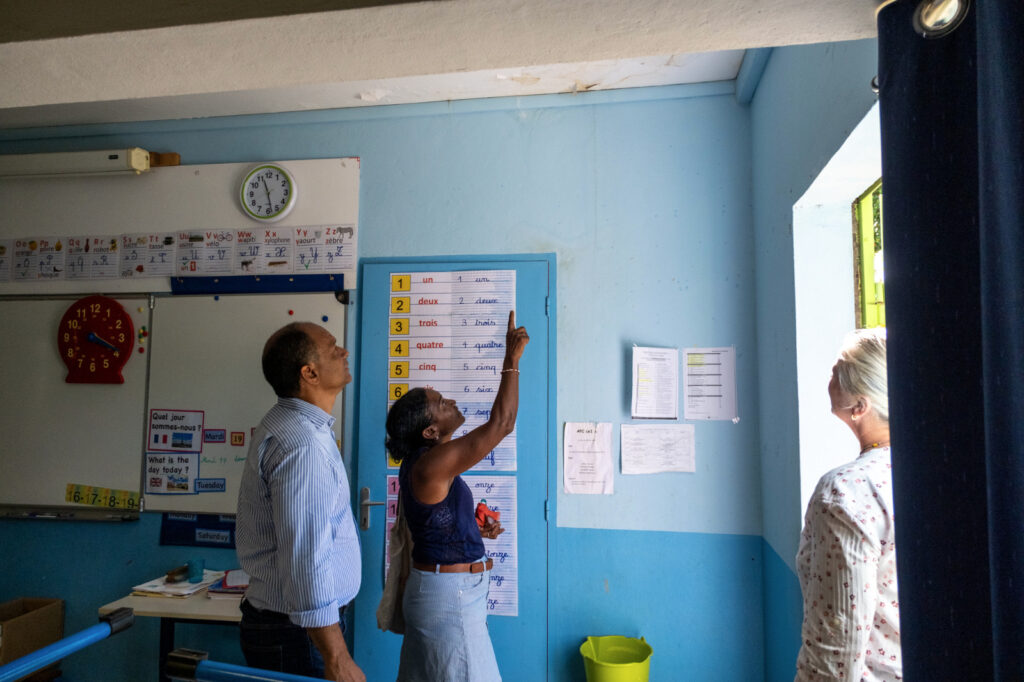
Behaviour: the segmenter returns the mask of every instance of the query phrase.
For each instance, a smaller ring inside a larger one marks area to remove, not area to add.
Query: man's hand
[[[366,682],[365,676],[350,655],[339,625],[337,623],[329,626],[305,628],[324,660],[325,666],[325,679],[337,682]]]
[[[335,661],[335,665],[326,667],[325,668],[325,679],[340,682],[366,682],[366,678],[364,674],[352,658],[348,656],[346,651],[344,658],[340,658]],[[325,659],[325,666],[327,662]]]

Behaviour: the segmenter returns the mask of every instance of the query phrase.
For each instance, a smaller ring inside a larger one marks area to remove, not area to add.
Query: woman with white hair
[[[796,565],[803,595],[804,611],[801,648],[798,656],[796,681],[841,680],[872,682],[902,679],[889,429],[885,329],[860,330],[849,335],[839,353],[828,387],[833,413],[850,428],[860,443],[860,454],[855,461],[828,472],[820,480],[808,504]]]

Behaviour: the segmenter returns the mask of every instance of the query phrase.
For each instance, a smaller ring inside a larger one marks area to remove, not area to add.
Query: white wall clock
[[[292,174],[279,164],[271,163],[264,163],[251,168],[246,174],[240,189],[240,199],[243,210],[250,218],[263,222],[275,222],[281,220],[291,212],[297,200],[297,185]]]

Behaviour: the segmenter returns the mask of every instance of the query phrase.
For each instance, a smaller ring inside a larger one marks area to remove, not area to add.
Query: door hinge
[[[549,296],[545,296],[544,312],[546,317],[550,317],[550,298]]]
[[[544,504],[544,521],[548,521],[549,517],[550,505],[550,501],[547,499],[545,499]]]

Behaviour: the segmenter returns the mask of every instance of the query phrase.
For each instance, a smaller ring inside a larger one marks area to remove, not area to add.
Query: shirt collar
[[[278,397],[277,404],[283,408],[297,412],[312,422],[319,428],[325,427],[328,429],[332,428],[335,422],[335,418],[315,405],[301,399],[292,397]]]

